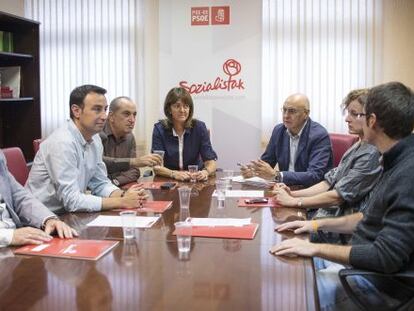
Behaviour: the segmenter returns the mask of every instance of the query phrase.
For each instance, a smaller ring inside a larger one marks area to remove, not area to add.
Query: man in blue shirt
[[[331,142],[328,134],[325,128],[318,123],[311,120],[309,116],[309,100],[304,94],[293,94],[286,99],[282,108],[283,118],[283,123],[275,126],[269,143],[265,151],[260,160],[251,161],[247,166],[242,166],[241,170],[244,177],[258,176],[266,179],[270,179],[290,185],[301,185],[308,187],[317,183],[323,180],[324,175],[332,166],[333,160]]]
[[[97,211],[123,207],[135,207],[139,205],[140,201],[146,198],[145,191],[136,185],[126,191],[122,191],[111,183],[107,176],[107,171],[102,159],[103,151],[102,143],[98,133],[103,129],[107,116],[106,111],[108,106],[105,96],[106,90],[100,87],[92,85],[84,85],[74,89],[70,96],[70,120],[63,126],[55,131],[41,144],[33,163],[26,186],[41,202],[54,212]],[[88,188],[92,194],[85,193]]]

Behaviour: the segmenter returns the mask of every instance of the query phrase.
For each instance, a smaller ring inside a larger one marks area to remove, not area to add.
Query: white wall
[[[24,16],[24,0],[1,0],[0,3],[0,11],[2,11],[8,13],[9,13],[20,16]]]
[[[414,22],[414,1],[410,0],[395,0],[391,1],[384,1],[384,15],[383,19],[384,23],[383,34],[383,73],[382,82],[393,81],[399,81],[414,89],[414,42],[413,38]]]

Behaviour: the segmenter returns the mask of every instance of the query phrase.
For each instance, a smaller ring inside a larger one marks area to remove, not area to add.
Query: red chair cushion
[[[358,137],[354,135],[340,134],[330,133],[332,134],[329,134],[332,146],[333,152],[334,167],[337,167],[341,159],[344,154],[354,143],[358,141]]]
[[[29,171],[23,154],[21,149],[17,147],[6,148],[2,149],[3,152],[7,161],[7,165],[10,172],[20,184],[24,186],[28,177]]]

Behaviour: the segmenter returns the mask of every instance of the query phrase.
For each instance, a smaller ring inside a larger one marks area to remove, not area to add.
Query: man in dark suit
[[[311,120],[309,116],[310,111],[308,98],[302,94],[293,94],[287,98],[281,110],[283,114],[283,123],[276,125],[273,130],[271,138],[267,147],[260,160],[252,161],[246,166],[242,166],[241,170],[244,177],[258,176],[266,179],[270,179],[290,185],[301,185],[308,187],[317,183],[323,179],[324,175],[332,166],[333,160],[331,143],[326,129],[318,123]]]
[[[30,192],[20,185],[10,173],[7,168],[4,155],[0,150],[0,247],[10,245],[39,244],[50,241],[52,238],[49,233],[56,231],[60,238],[71,238],[75,235],[77,235],[76,231],[58,219],[59,218],[40,202],[32,196]]]

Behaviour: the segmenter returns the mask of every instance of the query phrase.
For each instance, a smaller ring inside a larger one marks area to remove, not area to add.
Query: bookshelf
[[[33,140],[41,137],[40,100],[39,46],[39,23],[34,21],[6,13],[0,11],[0,30],[13,33],[13,52],[0,52],[0,67],[9,67],[16,66],[20,67],[20,93],[18,98],[0,98],[0,148],[11,147],[16,146],[22,149],[27,161],[32,161],[34,156],[32,144]]]

